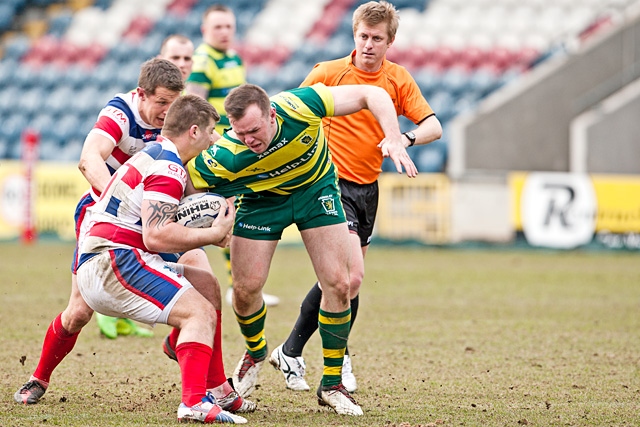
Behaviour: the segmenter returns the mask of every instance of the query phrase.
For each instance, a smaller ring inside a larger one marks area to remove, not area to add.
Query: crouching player
[[[214,128],[219,116],[215,109],[199,97],[189,95],[178,98],[169,109],[159,140],[134,156],[116,171],[96,204],[89,209],[90,230],[79,244],[78,288],[84,300],[93,310],[107,315],[131,319],[148,324],[165,323],[181,330],[175,351],[182,377],[182,400],[177,413],[178,421],[245,423],[246,419],[223,410],[216,402],[215,397],[207,390],[208,380],[218,368],[211,357],[217,320],[215,307],[191,284],[199,281],[199,275],[211,273],[187,265],[165,262],[158,253],[165,252],[181,252],[211,244],[223,246],[228,242],[235,215],[233,204],[229,202],[226,214],[218,216],[210,228],[199,229],[182,227],[173,220],[186,184],[186,173],[183,165],[213,143]]]

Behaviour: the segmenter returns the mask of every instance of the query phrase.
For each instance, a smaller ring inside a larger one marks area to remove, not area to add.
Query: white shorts
[[[79,290],[86,303],[96,312],[110,316],[127,318],[149,324],[161,323],[166,324],[172,307],[184,292],[193,286],[183,275],[183,266],[164,261],[158,254],[151,254],[138,249],[113,249],[101,253],[83,263],[77,270],[77,281]]]

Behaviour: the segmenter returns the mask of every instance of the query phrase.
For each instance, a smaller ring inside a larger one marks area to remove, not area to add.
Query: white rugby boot
[[[281,344],[272,352],[269,359],[269,363],[282,372],[284,376],[287,388],[296,391],[308,391],[311,389],[304,378],[306,366],[304,360],[301,356],[297,357],[286,356],[282,350],[284,344]]]

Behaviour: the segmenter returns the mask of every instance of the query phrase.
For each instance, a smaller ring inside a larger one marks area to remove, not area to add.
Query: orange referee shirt
[[[337,167],[340,178],[359,184],[367,184],[375,182],[381,172],[382,152],[376,145],[384,138],[384,134],[376,119],[368,110],[363,110],[347,116],[326,117],[323,119],[324,129],[333,160]],[[353,51],[351,55],[340,59],[317,63],[300,86],[308,86],[320,82],[328,86],[363,84],[378,86],[386,90],[393,101],[398,116],[402,115],[417,124],[434,113],[422,94],[418,85],[408,71],[403,67],[385,59],[380,69],[374,73],[366,72],[355,67],[352,61]]]

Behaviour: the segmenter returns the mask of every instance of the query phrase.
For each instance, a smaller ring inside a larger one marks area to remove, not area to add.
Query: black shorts
[[[355,233],[360,237],[361,246],[366,246],[370,243],[373,232],[376,215],[377,211],[379,190],[377,181],[370,184],[357,184],[340,178],[339,183],[341,194],[341,199],[344,209],[348,225],[350,231]]]

